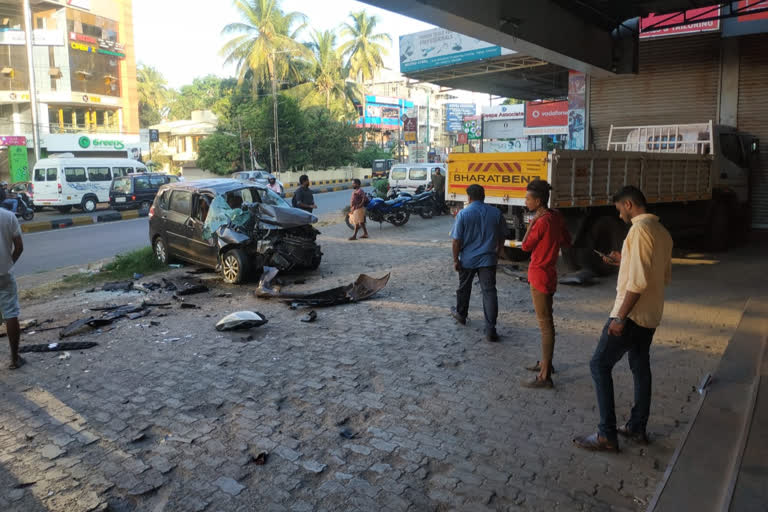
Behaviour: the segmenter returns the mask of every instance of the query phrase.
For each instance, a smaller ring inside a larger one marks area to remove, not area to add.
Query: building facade
[[[217,130],[218,120],[213,112],[205,110],[200,110],[191,112],[191,119],[187,120],[168,121],[149,127],[158,130],[158,143],[151,143],[151,156],[153,161],[162,163],[164,172],[181,172],[185,169],[196,168],[200,141]]]
[[[40,0],[32,3],[32,53],[35,87],[37,94],[37,126],[40,139],[41,156],[56,152],[69,152],[94,156],[135,156],[140,145],[136,67],[133,39],[133,17],[131,0]],[[14,181],[24,181],[19,146],[23,144],[27,150],[27,169],[34,165],[32,104],[30,90],[30,70],[27,57],[26,30],[22,0],[0,0],[0,132],[0,143],[13,142],[0,147],[0,177]]]

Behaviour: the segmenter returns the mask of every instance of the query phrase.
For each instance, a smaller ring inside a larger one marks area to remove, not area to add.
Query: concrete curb
[[[49,221],[43,221],[22,223],[21,228],[23,233],[33,233],[76,226],[135,219],[148,216],[148,211],[131,210],[121,212],[113,212],[87,216],[53,219]],[[316,193],[324,193],[352,189],[352,183],[346,181],[344,185],[327,187],[311,188]],[[362,180],[364,186],[370,185],[370,180]],[[291,192],[285,194],[285,198],[291,198],[294,194]]]
[[[32,233],[77,226],[101,223],[135,219],[148,216],[148,211],[143,211],[133,210],[124,212],[113,212],[88,216],[76,217],[53,219],[49,221],[30,222],[21,224],[22,233]]]
[[[347,184],[352,181],[348,179],[340,179],[338,180],[311,180],[312,186],[319,185],[328,185],[343,184]],[[296,188],[300,185],[297,183],[285,183],[282,185],[286,188]],[[370,176],[365,176],[361,179],[364,181],[370,180]]]

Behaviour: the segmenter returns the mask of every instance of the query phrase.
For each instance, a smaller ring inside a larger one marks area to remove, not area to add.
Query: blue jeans
[[[12,212],[16,213],[18,205],[18,201],[15,199],[7,199],[2,202],[2,203],[6,209],[7,209]]]
[[[595,386],[600,415],[599,434],[611,441],[617,441],[617,432],[612,371],[616,363],[627,353],[634,382],[634,404],[627,426],[632,432],[645,432],[650,410],[652,378],[649,357],[649,350],[656,329],[641,327],[631,320],[627,319],[621,336],[613,336],[608,333],[608,328],[612,320],[610,318],[604,328],[598,344],[590,363],[590,367]]]

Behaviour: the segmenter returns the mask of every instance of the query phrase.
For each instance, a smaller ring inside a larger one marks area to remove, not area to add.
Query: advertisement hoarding
[[[410,163],[427,163],[428,159],[428,146],[425,144],[412,144],[408,146]]]
[[[568,100],[561,101],[534,103],[530,102],[526,103],[525,110],[525,128],[548,127],[567,127],[568,123]]]
[[[117,151],[127,151],[128,146],[137,146],[141,143],[139,134],[133,135],[110,134],[106,133],[97,135],[91,134],[86,135],[82,134],[55,134],[45,135],[41,141],[41,145],[46,148],[48,152],[94,152]]]
[[[416,33],[404,35],[399,37],[400,55],[400,72],[404,73],[458,64],[510,54],[514,54],[516,52],[461,34],[440,28],[436,28]]]
[[[477,115],[471,116],[464,117],[463,122],[463,132],[466,133],[469,140],[477,140],[481,139],[482,134],[481,117],[482,116]]]
[[[567,149],[580,150],[584,150],[586,141],[586,74],[570,70],[569,77],[568,110],[568,134]]]
[[[524,104],[517,104],[513,105],[500,105],[483,107],[483,139],[515,139],[523,137]]]
[[[680,13],[664,14],[660,15],[652,14],[640,20],[640,32],[639,36],[641,39],[648,38],[676,36],[694,34],[702,32],[715,32],[720,30],[720,20],[705,21],[697,22],[695,18],[707,18],[719,16],[719,10],[712,7],[705,7],[703,8],[693,9]],[[685,25],[678,25],[688,19],[693,19],[693,22]],[[668,28],[669,25],[677,25]]]
[[[27,146],[27,140],[25,136],[0,136],[0,146]]]
[[[461,132],[463,128],[463,118],[469,116],[474,116],[476,113],[476,105],[472,103],[449,103],[445,105],[446,113],[446,131],[453,133]]]
[[[723,20],[723,37],[732,37],[753,34],[768,33],[768,3],[764,0],[742,0],[734,3],[740,15]]]

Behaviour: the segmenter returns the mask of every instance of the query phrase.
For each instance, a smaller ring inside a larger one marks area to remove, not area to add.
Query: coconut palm
[[[331,30],[321,31],[315,31],[312,36],[312,42],[307,45],[312,51],[312,58],[309,71],[309,81],[291,89],[290,93],[299,99],[302,107],[323,106],[338,118],[354,116],[355,101],[360,99],[361,93],[359,86],[354,82],[346,79],[348,71],[341,63],[341,58],[336,46],[337,37],[335,32]]]
[[[253,73],[254,88],[266,84],[273,80],[286,80],[296,82],[301,81],[301,71],[296,62],[297,57],[308,58],[311,53],[307,47],[296,41],[297,34],[306,26],[306,16],[297,12],[284,13],[281,9],[279,0],[235,0],[234,5],[242,18],[242,22],[231,23],[224,27],[222,34],[235,34],[220,51],[225,58],[225,63],[236,63],[238,80],[242,82],[249,71]]]
[[[369,16],[364,10],[350,13],[351,23],[343,23],[341,32],[342,36],[348,38],[339,49],[343,58],[346,59],[349,76],[363,83],[374,78],[376,72],[383,67],[383,57],[387,55],[389,47],[392,43],[391,37],[384,33],[376,33],[376,27],[379,19],[375,16]],[[363,127],[363,145],[366,141],[366,111],[367,107],[364,93],[362,97]]]
[[[137,84],[139,99],[139,107],[142,126],[147,126],[161,122],[163,116],[163,112],[167,106],[169,98],[169,93],[166,80],[160,72],[154,68],[140,63],[137,67]]]

